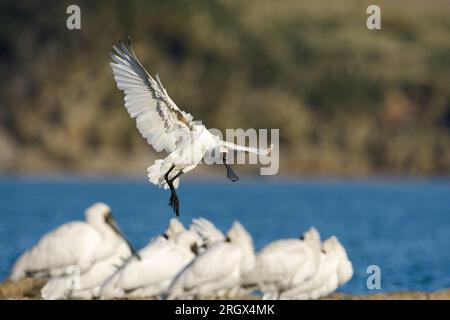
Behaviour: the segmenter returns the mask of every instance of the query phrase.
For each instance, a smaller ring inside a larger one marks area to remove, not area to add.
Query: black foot
[[[227,175],[227,176],[231,181],[235,182],[239,180],[239,178],[234,172],[231,174]]]
[[[231,168],[229,165],[226,165],[227,171],[227,175],[228,179],[229,179],[234,182],[238,181],[239,179],[239,178]]]
[[[173,192],[172,190],[170,200],[168,205],[172,207],[176,215],[179,216],[179,201],[177,196],[174,190]]]

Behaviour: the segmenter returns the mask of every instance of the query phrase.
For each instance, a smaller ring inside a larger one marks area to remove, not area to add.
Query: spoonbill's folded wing
[[[337,257],[332,254],[328,254],[320,253],[320,257],[318,267],[315,273],[311,278],[299,283],[288,290],[284,291],[280,296],[281,299],[287,299],[291,298],[302,299],[307,299],[312,292],[326,285],[330,278],[337,275],[338,261]]]
[[[112,277],[106,281],[101,290],[101,296],[106,299],[110,298],[127,296],[142,297],[151,297],[163,293],[167,288],[172,280],[180,270],[194,258],[193,253],[173,244],[167,242],[166,245],[153,250],[152,254],[146,256],[141,260],[132,260]]]
[[[106,258],[96,262],[85,272],[79,275],[78,276],[78,287],[71,288],[69,285],[74,279],[74,275],[70,274],[51,278],[41,290],[41,297],[47,300],[75,298],[91,299],[97,292],[104,281],[114,274],[117,270],[131,254],[130,250],[126,243],[122,243],[113,254]]]
[[[173,151],[179,142],[189,135],[194,126],[191,115],[179,109],[166,92],[157,74],[156,80],[152,78],[139,61],[129,41],[129,48],[122,42],[120,42],[120,47],[114,46],[115,53],[111,53],[111,56],[114,61],[111,64],[115,80],[119,89],[125,92],[125,107],[132,118],[136,118],[137,126],[141,134],[157,152],[164,150],[169,153]]]
[[[269,250],[263,251],[258,255],[255,270],[255,274],[257,274],[261,282],[284,282],[288,283],[291,282],[295,275],[299,270],[303,269],[305,264],[310,262],[308,258],[307,248],[303,248],[299,246],[296,248],[292,246],[290,249],[288,246],[282,250],[277,250],[271,251]]]
[[[102,242],[100,235],[96,232],[94,228],[83,222],[71,222],[61,226],[54,230],[44,235],[35,246],[28,250],[18,259],[13,267],[10,277],[12,280],[16,281],[28,275],[35,277],[57,276],[65,273],[68,266],[75,265],[79,266],[83,271],[91,266],[96,259],[96,249]]]
[[[199,256],[188,265],[175,278],[168,291],[168,299],[181,298],[189,291],[194,292],[194,294],[205,293],[206,287],[209,291],[214,292],[225,287],[234,286],[239,279],[239,273],[236,274],[239,268],[240,262],[242,259],[242,253],[240,249],[235,246],[228,243],[217,243],[203,254]],[[225,282],[230,281],[230,283]]]

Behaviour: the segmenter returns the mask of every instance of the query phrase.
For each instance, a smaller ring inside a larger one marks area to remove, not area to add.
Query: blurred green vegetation
[[[172,98],[178,105],[212,128],[280,128],[281,143],[281,173],[305,175],[369,175],[373,174],[448,175],[450,170],[450,4],[445,1],[371,1],[382,6],[382,30],[372,32],[365,27],[367,1],[55,1],[25,1],[1,1],[0,9],[0,172],[36,172],[71,171],[141,173],[155,157],[124,109],[122,93],[116,88],[109,65],[110,45],[119,38],[133,37],[136,53],[152,75],[158,73]],[[66,7],[76,2],[82,11],[82,31],[71,31],[66,28]]]

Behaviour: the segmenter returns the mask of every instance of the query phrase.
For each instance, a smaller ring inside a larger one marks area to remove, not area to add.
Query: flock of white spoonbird
[[[306,231],[300,239],[286,239],[274,241],[255,253],[251,236],[239,222],[235,222],[226,235],[205,218],[194,219],[188,229],[177,219],[171,219],[167,230],[161,235],[156,236],[140,252],[135,252],[114,221],[109,207],[102,203],[96,203],[86,210],[86,222],[72,222],[64,224],[43,236],[38,243],[19,257],[12,269],[10,279],[15,282],[25,277],[44,278],[49,280],[40,292],[44,299],[104,299],[127,298],[188,299],[236,298],[246,296],[254,292],[262,293],[262,299],[316,299],[326,296],[351,279],[354,271],[344,248],[334,235],[322,242],[318,231],[313,228]]]

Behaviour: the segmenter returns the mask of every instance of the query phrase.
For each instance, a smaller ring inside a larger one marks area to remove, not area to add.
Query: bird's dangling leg
[[[226,163],[226,155],[224,152],[223,157],[223,162],[226,167],[227,171],[227,176],[230,180],[234,182],[239,180],[239,178],[232,169],[230,165]]]
[[[177,178],[183,174],[183,171],[181,170],[171,179],[169,179],[169,174],[171,173],[175,166],[172,166],[164,176],[165,180],[167,183],[171,191],[171,196],[169,200],[169,204],[173,209],[177,216],[179,216],[179,201],[174,188],[173,183]]]

